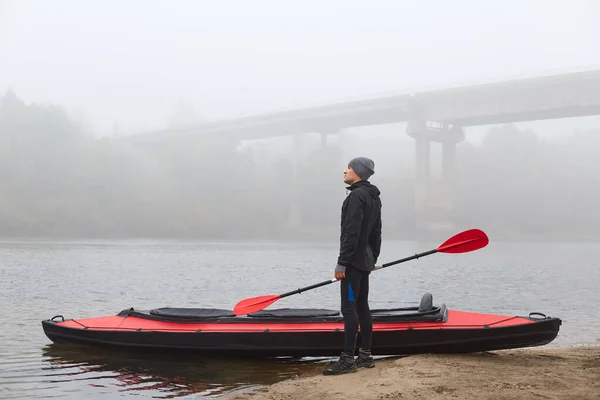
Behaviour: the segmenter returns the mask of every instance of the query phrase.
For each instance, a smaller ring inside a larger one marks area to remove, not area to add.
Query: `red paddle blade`
[[[278,295],[268,295],[266,296],[262,296],[246,299],[239,302],[235,305],[233,312],[236,315],[250,314],[251,313],[262,310],[270,305],[281,297]]]
[[[484,247],[490,242],[486,234],[482,231],[478,229],[470,229],[457,234],[447,240],[441,245],[437,249],[438,252],[451,253],[462,253],[474,251]]]

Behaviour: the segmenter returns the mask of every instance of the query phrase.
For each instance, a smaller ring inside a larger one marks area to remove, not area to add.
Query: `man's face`
[[[349,165],[344,172],[344,183],[351,185],[357,182],[361,179],[356,173]]]

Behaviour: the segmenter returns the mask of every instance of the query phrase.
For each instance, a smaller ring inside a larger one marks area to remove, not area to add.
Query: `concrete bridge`
[[[325,143],[327,134],[337,133],[346,128],[407,122],[407,134],[414,138],[416,143],[417,183],[415,202],[417,217],[417,230],[425,235],[427,231],[447,228],[452,230],[453,189],[456,144],[464,140],[464,129],[470,126],[600,115],[600,70],[588,71],[445,89],[403,94],[272,113],[207,123],[182,129],[169,129],[131,135],[123,138],[128,143],[139,146],[153,146],[172,139],[216,135],[238,140],[249,140],[307,133],[321,133]],[[433,187],[429,178],[430,142],[441,142],[443,147],[443,165],[442,182]],[[431,215],[437,215],[437,221],[431,219]]]

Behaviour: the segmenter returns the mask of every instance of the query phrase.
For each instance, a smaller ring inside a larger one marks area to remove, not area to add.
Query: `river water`
[[[147,398],[187,398],[216,397],[236,389],[275,382],[315,368],[315,360],[285,360],[255,361],[175,355],[153,355],[118,351],[95,350],[52,345],[42,331],[41,320],[60,314],[70,318],[111,315],[129,307],[147,309],[170,306],[231,308],[238,301],[248,297],[281,293],[332,278],[337,252],[336,244],[142,242],[31,242],[5,241],[0,243],[0,319],[4,323],[0,335],[0,398],[120,398],[135,395]],[[440,253],[381,270],[371,275],[371,306],[375,308],[417,305],[423,293],[432,292],[435,305],[443,302],[451,309],[524,315],[534,311],[563,318],[563,323],[558,338],[546,347],[600,344],[600,321],[594,313],[600,299],[600,243],[494,243],[492,237],[489,246],[472,253],[453,255]],[[270,308],[289,307],[338,308],[338,286],[334,284],[280,300]],[[387,242],[383,244],[380,262],[388,262],[437,247],[440,243]]]

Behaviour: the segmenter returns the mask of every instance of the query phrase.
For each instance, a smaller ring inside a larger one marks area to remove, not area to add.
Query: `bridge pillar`
[[[322,148],[325,148],[327,146],[328,138],[328,133],[320,133],[321,144]]]
[[[292,189],[289,194],[289,204],[288,225],[290,229],[295,229],[301,226],[301,217],[300,208],[298,202],[299,193],[298,166],[301,149],[301,134],[293,134],[293,143],[291,160],[292,162],[292,174],[291,178],[292,182]]]
[[[456,145],[464,140],[464,129],[459,126],[452,126],[444,124],[427,123],[423,121],[409,121],[407,128],[407,134],[415,139],[416,145],[415,215],[415,238],[419,240],[438,239],[454,232],[454,200],[456,185]],[[432,142],[442,143],[442,170],[441,177],[435,178],[431,176],[430,167],[430,146]]]

